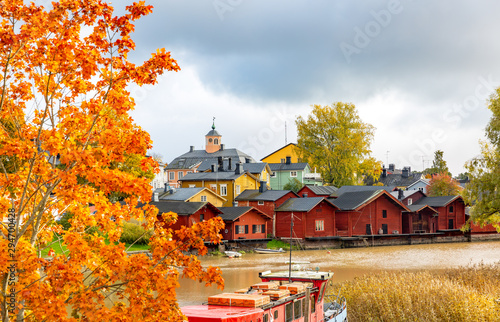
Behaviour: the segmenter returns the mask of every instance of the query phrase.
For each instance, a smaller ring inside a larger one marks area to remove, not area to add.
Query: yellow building
[[[187,175],[179,180],[182,188],[200,188],[202,187],[207,188],[213,191],[217,194],[226,199],[223,205],[225,207],[229,207],[233,205],[234,198],[247,189],[257,189],[259,185],[259,179],[247,171],[242,171],[242,164],[237,164],[236,171],[232,171],[193,173]]]
[[[173,201],[196,202],[209,202],[213,205],[217,207],[221,207],[228,200],[215,192],[207,188],[201,187],[194,187],[190,188],[182,188],[172,189],[160,194],[158,198],[161,201]]]
[[[302,162],[298,156],[297,151],[297,145],[294,143],[290,143],[275,151],[261,159],[262,162],[265,162],[269,164],[274,163],[286,163],[286,158],[289,157],[291,163],[298,163]]]

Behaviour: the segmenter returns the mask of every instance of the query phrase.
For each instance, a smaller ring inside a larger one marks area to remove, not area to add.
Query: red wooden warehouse
[[[332,199],[332,203],[340,209],[336,214],[336,225],[338,236],[357,236],[381,234],[400,234],[402,230],[402,212],[410,210],[400,202],[386,190],[367,190],[365,191],[348,192],[341,194],[337,199]]]
[[[275,209],[282,205],[286,201],[291,198],[298,198],[298,195],[292,191],[288,190],[267,190],[261,186],[261,188],[257,190],[252,190],[248,189],[242,192],[235,200],[239,206],[255,207],[265,213],[273,219],[268,222],[267,230],[269,234],[275,236],[276,228],[274,224],[275,222]]]
[[[465,223],[465,204],[461,196],[442,196],[440,197],[424,197],[413,203],[413,205],[426,205],[435,209],[438,213],[435,219],[434,227],[431,227],[430,232],[444,231],[454,230],[458,231]]]
[[[335,236],[335,215],[338,208],[326,199],[319,197],[311,198],[293,198],[288,200],[276,209],[276,236],[283,238],[298,238],[302,239],[310,237],[326,237]],[[293,215],[293,227],[292,236],[290,236],[290,230],[292,217]]]
[[[195,202],[173,201],[160,201],[158,202],[149,202],[153,205],[158,208],[158,222],[162,222],[161,215],[163,213],[173,212],[178,215],[178,219],[176,223],[170,225],[167,227],[175,230],[181,228],[181,226],[191,227],[194,223],[213,218],[222,213],[219,209],[208,202]]]
[[[267,224],[271,219],[271,217],[263,212],[253,207],[219,207],[222,213],[219,215],[224,221],[226,225],[224,230],[221,233],[224,240],[249,239],[263,239],[267,238]]]

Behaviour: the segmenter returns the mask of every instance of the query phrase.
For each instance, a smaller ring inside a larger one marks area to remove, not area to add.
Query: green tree
[[[480,142],[481,146],[481,155],[466,163],[466,168],[470,175],[470,181],[467,186],[464,195],[466,201],[472,206],[470,212],[470,220],[478,224],[482,225],[490,223],[494,225],[500,233],[500,88],[497,88],[495,92],[490,98],[488,107],[493,114],[486,128],[486,133],[487,141]]]
[[[359,184],[366,177],[378,177],[381,167],[381,163],[370,156],[370,146],[375,128],[370,124],[362,122],[354,105],[350,103],[335,102],[330,106],[314,105],[311,113],[306,120],[300,116],[296,120],[298,135],[298,152],[303,160],[307,160],[312,167],[317,167],[322,176],[324,182],[336,186]]]
[[[429,175],[432,177],[432,175],[445,173],[451,176],[451,174],[448,169],[447,164],[443,157],[444,152],[440,150],[436,150],[434,154],[433,166],[424,170],[424,174]]]
[[[460,186],[457,181],[453,179],[446,173],[442,173],[438,174],[434,174],[431,179],[428,186],[427,190],[427,194],[429,197],[446,196],[454,196],[460,194]]]
[[[291,190],[296,193],[305,185],[298,180],[299,179],[293,178],[291,179],[289,179],[287,183],[283,186],[283,190]]]

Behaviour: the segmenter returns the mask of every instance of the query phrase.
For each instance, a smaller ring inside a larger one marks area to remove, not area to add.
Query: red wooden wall
[[[267,223],[271,219],[265,218],[255,210],[252,209],[234,221],[225,221],[226,225],[225,229],[221,233],[224,239],[228,240],[245,239],[262,239],[267,238]],[[236,232],[236,226],[248,226],[248,233],[238,234]],[[262,227],[263,224],[266,231],[253,233],[253,227],[254,225]]]

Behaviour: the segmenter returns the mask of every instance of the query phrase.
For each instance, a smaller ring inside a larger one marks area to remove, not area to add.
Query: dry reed
[[[366,275],[348,282],[336,284],[329,290],[331,294],[337,294],[341,286],[341,294],[345,296],[347,300],[349,321],[500,321],[500,262],[492,265],[480,264],[437,272],[422,271],[416,272],[386,272],[375,275]]]

